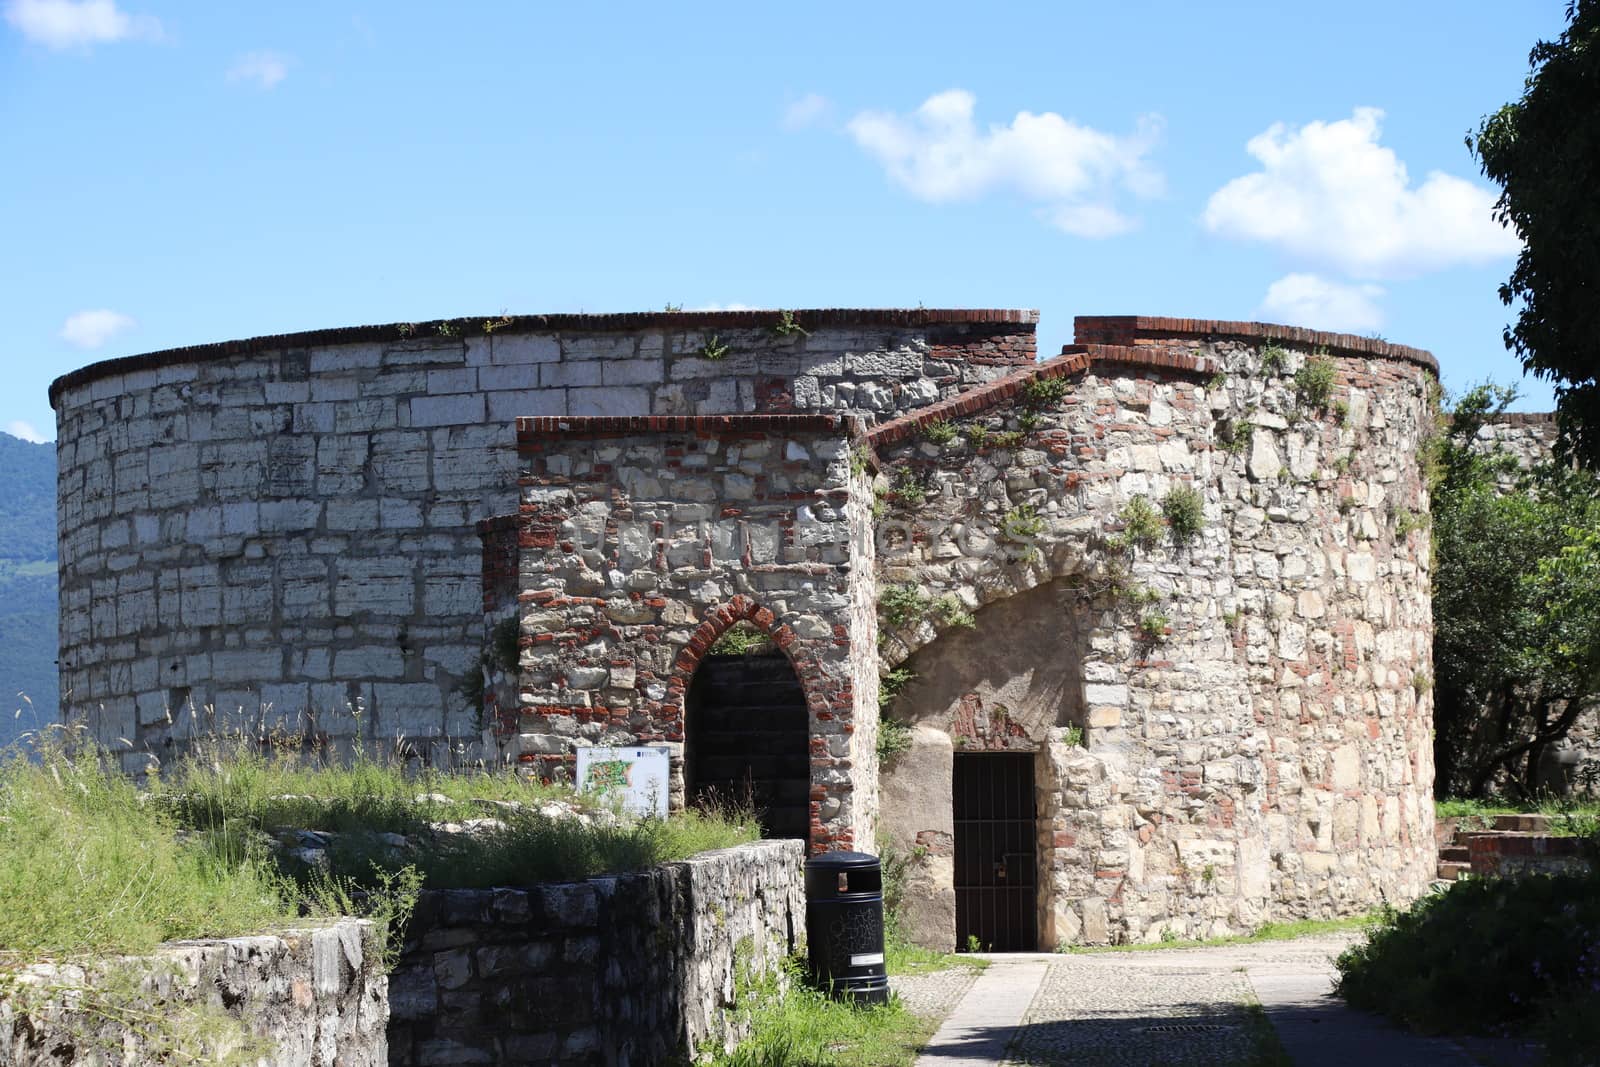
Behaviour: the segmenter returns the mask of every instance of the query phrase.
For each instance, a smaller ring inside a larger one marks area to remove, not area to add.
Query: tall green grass
[[[741,994],[740,1008],[748,1012],[752,1027],[750,1036],[731,1053],[719,1053],[710,1060],[715,1067],[909,1067],[938,1024],[909,1012],[896,998],[881,1006],[858,1006],[834,999],[806,984],[803,963],[791,959],[788,993],[780,993],[774,980]]]
[[[32,760],[19,749],[0,750],[0,953],[16,957],[143,952],[168,939],[236,935],[309,915],[359,912],[399,923],[418,888],[471,888],[570,880],[637,869],[758,838],[758,823],[751,812],[692,812],[669,819],[630,819],[590,808],[585,818],[551,817],[540,810],[554,801],[582,806],[570,793],[504,772],[416,773],[403,764],[357,753],[342,764],[291,749],[263,750],[241,737],[205,739],[141,791],[99,752],[62,743],[63,731],[36,742]],[[325,863],[307,864],[273,842],[284,829],[329,831],[335,835]],[[493,817],[472,832],[440,832],[437,824]],[[409,845],[399,848],[392,834],[404,835]]]
[[[30,957],[87,953],[140,952],[168,939],[228,935],[265,927],[296,915],[297,905],[285,896],[281,879],[263,853],[227,855],[203,835],[180,839],[178,821],[143,798],[128,779],[106,770],[92,752],[72,758],[59,748],[45,750],[39,763],[26,760],[18,752],[0,753],[0,920],[0,951]]]

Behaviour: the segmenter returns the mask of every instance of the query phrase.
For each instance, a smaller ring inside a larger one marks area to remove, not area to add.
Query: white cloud
[[[96,309],[77,312],[67,318],[59,334],[66,341],[79,348],[89,350],[101,347],[115,336],[133,327],[136,323],[131,317],[109,309]]]
[[[6,432],[13,436],[32,443],[44,443],[50,439],[41,434],[33,425],[25,421],[11,421],[6,427]]]
[[[1385,293],[1381,287],[1368,283],[1344,284],[1306,273],[1291,273],[1272,283],[1256,313],[1256,317],[1269,321],[1316,329],[1360,334],[1373,332],[1382,324],[1383,314],[1376,301]]]
[[[1359,278],[1403,278],[1459,264],[1479,264],[1514,255],[1520,246],[1516,234],[1493,219],[1494,191],[1435,170],[1417,187],[1393,150],[1378,144],[1383,112],[1375,108],[1357,108],[1349,119],[1291,127],[1279,122],[1248,142],[1246,150],[1262,164],[1263,170],[1230,181],[1211,196],[1202,218],[1206,229],[1223,236],[1269,244],[1312,263],[1329,266]]]
[[[808,93],[787,105],[784,112],[783,125],[786,130],[797,130],[814,125],[824,118],[831,106],[828,99],[816,93]]]
[[[1047,223],[1077,236],[1103,237],[1126,231],[1136,224],[1114,204],[1119,191],[1146,198],[1161,194],[1164,179],[1145,159],[1159,137],[1162,121],[1153,115],[1141,119],[1133,135],[1109,135],[1054,113],[1019,112],[1010,124],[979,130],[974,120],[975,96],[955,88],[930,97],[910,116],[868,110],[855,116],[847,126],[857,143],[883,166],[891,179],[920,200],[936,203],[976,199],[992,192],[1007,191],[1040,205],[1038,213]]]
[[[124,40],[160,40],[163,34],[160,22],[152,16],[128,14],[120,10],[114,0],[10,0],[5,7],[5,19],[28,39],[52,48],[63,49]]]
[[[287,77],[289,61],[287,57],[271,51],[256,51],[241,55],[227,71],[227,81],[232,82],[252,82],[264,90],[270,90]]]

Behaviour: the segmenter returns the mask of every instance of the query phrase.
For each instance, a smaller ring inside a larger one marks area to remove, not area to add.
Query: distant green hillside
[[[6,520],[0,523],[0,746],[10,742],[17,733],[57,718],[58,680],[55,666],[58,632],[55,444],[34,444],[0,432],[0,511]],[[32,702],[32,712],[18,695],[24,693]],[[20,719],[12,714],[23,707]]]

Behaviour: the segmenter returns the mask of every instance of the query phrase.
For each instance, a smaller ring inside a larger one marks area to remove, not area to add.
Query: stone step
[[[1437,873],[1440,880],[1452,881],[1471,873],[1471,864],[1466,862],[1442,861],[1438,864]]]
[[[1502,814],[1494,817],[1493,830],[1505,832],[1524,832],[1543,833],[1551,831],[1554,820],[1552,816],[1538,813],[1524,813],[1520,814]]]
[[[1470,849],[1464,844],[1459,845],[1451,845],[1440,848],[1438,857],[1441,862],[1450,862],[1459,863],[1470,862]]]

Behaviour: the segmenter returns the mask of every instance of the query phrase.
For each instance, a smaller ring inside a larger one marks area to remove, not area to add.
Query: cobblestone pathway
[[[901,1000],[908,1010],[920,1016],[941,1021],[949,1015],[982,973],[980,969],[971,967],[956,967],[950,969],[911,975],[895,975],[890,978],[891,989]]]
[[[1254,1002],[1248,976],[1238,971],[1174,967],[1132,969],[1094,956],[1068,957],[1053,961],[1020,1026],[1007,1063],[1033,1065],[1128,1065],[1132,1067],[1199,1067],[1246,1062],[1256,1044],[1245,1006]]]
[[[945,973],[894,980],[911,983],[901,995],[914,1010],[949,1014],[919,1059],[917,1067],[975,1067],[1004,1064],[1013,1067],[1241,1067],[1255,1062],[1262,1040],[1273,1031],[1296,1067],[1471,1067],[1474,1063],[1519,1064],[1517,1059],[1471,1058],[1452,1042],[1402,1032],[1378,1018],[1348,1009],[1332,993],[1333,959],[1352,939],[1352,935],[1329,935],[1291,941],[1188,949],[1072,955],[1020,954],[997,957],[980,977]]]

